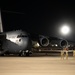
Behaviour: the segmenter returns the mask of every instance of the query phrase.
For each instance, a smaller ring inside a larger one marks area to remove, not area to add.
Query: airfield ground
[[[7,57],[9,56],[5,57],[0,57],[0,75],[75,75],[75,59],[73,57],[69,57],[68,60],[64,59],[63,61],[60,57],[59,55],[59,57],[57,56],[58,57],[46,56],[38,56],[40,57],[37,56],[33,57],[35,56],[27,57],[19,57],[15,56]]]

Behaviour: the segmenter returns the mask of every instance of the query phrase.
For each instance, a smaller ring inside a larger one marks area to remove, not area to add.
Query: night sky
[[[66,39],[75,41],[74,39],[75,37],[75,3],[71,1],[59,1],[55,0],[57,1],[47,1],[49,2],[45,1],[24,1],[26,2],[22,1],[13,1],[15,2],[11,1],[7,2],[6,0],[6,2],[2,2],[1,7],[2,15],[2,19],[4,32],[8,31],[17,30],[21,29],[31,34],[31,35],[34,34],[50,36],[56,36],[54,37],[64,38]],[[71,33],[69,35],[65,36],[64,36],[60,34],[59,33],[59,27],[60,27],[65,23],[69,24],[69,25],[71,28]]]

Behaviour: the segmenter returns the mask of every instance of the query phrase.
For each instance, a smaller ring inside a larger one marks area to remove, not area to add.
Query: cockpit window
[[[21,34],[17,36],[17,38],[22,37],[29,37],[27,35]]]
[[[21,42],[21,39],[19,39],[19,42]]]

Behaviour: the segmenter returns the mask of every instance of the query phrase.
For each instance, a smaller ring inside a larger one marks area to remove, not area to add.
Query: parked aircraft
[[[1,10],[0,13],[0,55],[9,54],[19,54],[21,56],[26,55],[27,56],[31,55],[29,54],[32,53],[32,47],[36,48],[39,47],[40,48],[41,47],[45,47],[43,48],[48,47],[53,48],[51,47],[55,48],[53,47],[59,47],[63,48],[64,47],[69,46],[69,44],[70,44],[67,40],[54,37],[39,35],[33,35],[29,36],[29,34],[27,32],[20,30],[5,32],[3,32],[3,30],[1,18]]]

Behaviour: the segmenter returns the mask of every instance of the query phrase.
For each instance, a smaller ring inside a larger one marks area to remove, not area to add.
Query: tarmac
[[[67,58],[69,59],[67,61],[65,57],[64,61],[63,59],[61,59],[60,55],[59,57],[57,56],[58,57],[48,56],[38,56],[40,57],[37,56],[33,57],[35,56],[27,57],[19,57],[15,56],[7,57],[9,56],[5,57],[0,57],[0,75],[75,75],[75,58],[71,57]]]

